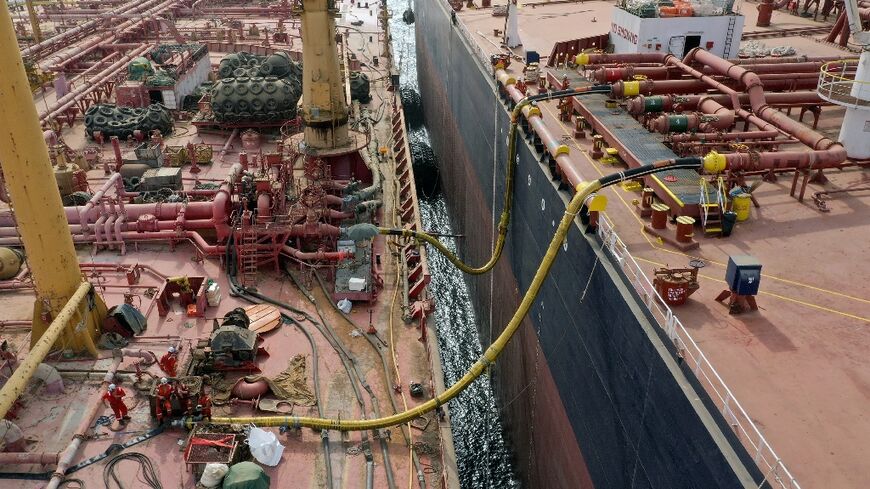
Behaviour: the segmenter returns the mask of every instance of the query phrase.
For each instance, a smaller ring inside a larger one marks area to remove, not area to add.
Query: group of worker
[[[171,417],[173,412],[172,401],[173,395],[177,398],[184,409],[185,415],[198,416],[211,419],[211,400],[203,387],[197,397],[190,394],[183,382],[170,382],[170,378],[162,377],[155,390],[155,414],[159,424],[166,418]],[[123,388],[113,383],[109,385],[102,398],[111,408],[116,419],[121,423],[126,423],[130,418],[128,414],[128,408],[123,400],[127,393]],[[176,377],[177,359],[177,349],[170,346],[167,352],[159,361],[160,368],[171,377]]]

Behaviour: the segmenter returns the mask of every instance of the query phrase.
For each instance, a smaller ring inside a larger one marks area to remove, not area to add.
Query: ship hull
[[[756,487],[762,476],[690,372],[682,365],[627,280],[595,237],[574,226],[529,316],[492,370],[492,380],[516,463],[515,467],[527,488],[705,488]],[[504,192],[504,161],[510,117],[498,94],[488,68],[451,17],[447,3],[441,0],[416,0],[418,75],[426,122],[439,163],[441,179],[457,233],[465,235],[460,244],[463,257],[471,263],[484,263],[490,256]],[[513,218],[504,257],[491,275],[469,279],[484,346],[502,331],[529,285],[563,213],[569,194],[559,190],[529,144],[520,144]]]

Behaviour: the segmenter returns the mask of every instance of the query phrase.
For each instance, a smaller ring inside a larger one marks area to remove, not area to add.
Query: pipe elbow
[[[63,393],[64,389],[63,381],[57,369],[52,366],[45,363],[40,363],[37,367],[33,377],[40,380],[43,382],[46,392],[53,395]]]

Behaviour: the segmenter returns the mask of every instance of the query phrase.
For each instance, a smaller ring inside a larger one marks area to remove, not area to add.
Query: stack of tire
[[[90,107],[85,114],[86,134],[92,138],[94,133],[100,130],[105,138],[116,136],[120,139],[127,139],[135,130],[139,130],[146,134],[156,129],[165,135],[170,133],[173,128],[173,120],[168,109],[161,104],[152,104],[145,108],[119,107],[113,104],[97,104]]]
[[[352,71],[350,74],[351,98],[358,101],[362,104],[366,104],[371,101],[370,88],[370,82],[368,76],[362,72]]]
[[[278,122],[295,118],[297,114],[297,106],[302,90],[302,70],[301,65],[291,60],[286,53],[280,52],[267,56],[257,56],[249,53],[241,52],[228,55],[222,59],[218,69],[218,75],[222,78],[212,87],[212,110],[217,121],[228,123],[267,122]]]

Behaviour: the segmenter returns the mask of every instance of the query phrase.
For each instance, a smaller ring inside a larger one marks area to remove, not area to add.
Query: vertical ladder
[[[706,236],[715,237],[720,237],[722,234],[724,203],[723,197],[724,183],[720,177],[716,189],[711,189],[712,185],[703,177],[700,180],[700,203],[702,222],[702,227]],[[710,194],[715,191],[715,196]]]
[[[254,228],[251,224],[251,215],[250,211],[245,211],[242,216],[240,228],[239,226],[238,266],[243,285],[253,285],[256,280],[259,261],[259,257],[257,251],[257,244],[258,236]]]
[[[729,15],[729,22],[726,34],[724,45],[723,58],[727,59],[732,57],[730,53],[730,50],[732,46],[736,20],[736,15]]]

